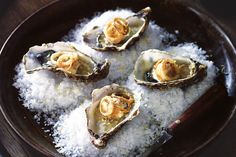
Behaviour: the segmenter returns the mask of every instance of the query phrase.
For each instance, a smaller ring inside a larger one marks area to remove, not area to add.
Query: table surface
[[[23,20],[37,10],[43,6],[53,1],[54,0],[0,0],[0,48],[7,38],[17,25]],[[7,123],[2,114],[0,112],[0,157],[3,156],[23,157],[27,156],[31,157],[42,156],[42,155],[27,144],[22,140],[19,137],[10,127]],[[236,131],[236,117],[235,115],[222,133],[205,147],[201,150],[193,155],[195,157],[223,157],[221,156],[230,157],[236,157],[236,138],[234,135]],[[223,23],[223,26],[227,31],[231,39],[236,42],[236,13],[235,9],[234,0],[200,0],[203,7],[213,16],[217,18],[217,20]],[[236,45],[236,43],[233,44]]]

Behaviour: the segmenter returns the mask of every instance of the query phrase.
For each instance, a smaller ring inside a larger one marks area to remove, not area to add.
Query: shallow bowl
[[[210,55],[216,66],[220,67],[224,66],[226,73],[218,80],[227,87],[229,96],[224,98],[220,102],[216,103],[212,109],[197,119],[159,149],[152,153],[151,156],[164,156],[166,157],[187,156],[200,149],[208,143],[222,131],[232,116],[235,110],[235,80],[236,56],[235,49],[228,37],[219,25],[211,18],[207,14],[200,6],[190,2],[181,0],[176,1],[168,0],[151,0],[147,1],[143,0],[100,0],[96,2],[92,0],[71,0],[69,1],[56,1],[38,11],[21,23],[9,37],[2,48],[0,58],[0,100],[1,110],[9,124],[22,139],[46,156],[60,156],[55,148],[51,138],[48,134],[43,132],[42,127],[35,122],[33,118],[33,113],[22,106],[22,102],[18,98],[18,91],[12,86],[15,73],[14,67],[20,62],[23,55],[27,52],[28,48],[34,45],[39,45],[43,43],[58,41],[72,29],[83,18],[91,18],[97,12],[102,12],[110,9],[123,8],[129,8],[136,11],[147,6],[151,7],[153,11],[151,17],[156,23],[171,33],[178,31],[178,42],[194,42],[204,49]]]

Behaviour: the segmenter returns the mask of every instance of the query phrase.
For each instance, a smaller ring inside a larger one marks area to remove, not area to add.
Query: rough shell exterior
[[[151,7],[147,7],[145,8],[133,15],[126,18],[126,19],[128,22],[131,30],[139,25],[140,25],[139,29],[133,34],[128,37],[129,38],[119,44],[110,44],[112,43],[102,45],[99,40],[98,41],[99,36],[103,34],[103,28],[97,27],[99,26],[94,26],[93,29],[83,35],[84,42],[93,49],[101,51],[106,51],[110,50],[115,51],[121,51],[125,50],[128,46],[132,45],[135,41],[139,39],[141,35],[146,29],[149,23],[148,16],[148,15],[151,11]]]
[[[84,54],[75,48],[74,43],[60,42],[55,42],[57,43],[52,43],[44,44],[40,46],[34,46],[30,48],[28,52],[24,55],[22,61],[25,67],[27,73],[32,73],[36,71],[43,70],[49,70],[73,79],[84,81],[96,81],[106,77],[108,75],[109,71],[110,64],[106,59],[103,63],[99,64],[94,61],[91,57]],[[51,54],[49,53],[53,53],[57,51],[61,51],[76,52],[80,57],[82,59],[86,62],[91,66],[91,70],[92,71],[87,74],[76,74],[72,75],[56,69],[54,65],[46,64],[49,59]],[[36,56],[40,56],[41,54],[45,55],[43,56],[44,58],[43,62],[39,60],[40,59]],[[43,53],[47,53],[48,51],[48,54],[44,54]]]
[[[134,71],[134,78],[137,83],[141,85],[150,86],[148,87],[163,89],[171,87],[182,87],[190,85],[202,80],[206,75],[206,69],[207,69],[206,65],[204,65],[200,63],[189,58],[187,58],[179,56],[174,56],[168,53],[169,52],[162,51],[155,49],[151,49],[146,51],[145,51],[140,55],[135,64]],[[161,82],[155,81],[157,82],[147,81],[145,77],[146,72],[151,70],[153,66],[156,61],[163,58],[167,58],[178,59],[184,60],[189,63],[193,66],[191,70],[192,72],[191,76],[184,78],[166,82]]]
[[[101,99],[105,96],[109,95],[113,93],[122,92],[124,92],[131,96],[134,95],[128,89],[120,86],[116,84],[111,84],[113,85],[108,85],[103,87],[103,88],[93,90],[92,95],[92,103],[87,109],[86,107],[87,124],[88,130],[91,135],[93,138],[92,143],[98,148],[104,148],[106,145],[109,138],[113,135],[127,122],[131,120],[139,114],[139,104],[134,102],[134,105],[126,117],[114,127],[107,132],[101,132],[94,130],[98,128],[95,128],[95,124],[97,124],[97,121],[94,114],[95,114],[95,110],[98,106],[100,102]]]

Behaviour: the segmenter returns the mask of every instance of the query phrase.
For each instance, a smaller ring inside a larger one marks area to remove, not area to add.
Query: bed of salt
[[[85,44],[82,39],[82,35],[93,27],[94,25],[103,26],[107,21],[116,16],[126,17],[133,14],[131,10],[123,10],[108,11],[86,20],[69,33],[66,39],[76,43],[79,50],[93,57],[96,61],[101,62],[107,59],[111,62],[109,75],[103,80],[93,83],[84,83],[65,78],[48,71],[41,71],[30,74],[26,74],[22,63],[17,66],[14,86],[19,89],[19,94],[24,106],[31,110],[48,115],[59,115],[59,118],[54,119],[50,119],[50,124],[53,125],[53,135],[55,146],[60,153],[66,156],[137,156],[143,156],[148,149],[157,141],[161,133],[161,129],[165,127],[202,95],[207,89],[213,85],[216,74],[216,69],[212,62],[207,60],[206,52],[194,44],[190,43],[181,44],[176,46],[165,45],[163,41],[167,39],[175,40],[174,36],[168,33],[153,22],[150,22],[149,26],[140,39],[133,46],[122,52],[99,52],[92,49]],[[140,104],[140,114],[121,128],[109,141],[106,148],[100,150],[95,148],[91,143],[91,138],[87,130],[85,113],[84,109],[91,104],[91,93],[93,89],[102,87],[112,83],[117,83],[130,89],[135,94]],[[207,77],[202,81],[185,89],[177,88],[173,88],[165,90],[150,89],[144,86],[137,85],[134,80],[132,73],[135,62],[142,51],[146,50],[155,48],[168,51],[177,55],[188,57],[207,65]],[[36,117],[40,118],[40,113]]]

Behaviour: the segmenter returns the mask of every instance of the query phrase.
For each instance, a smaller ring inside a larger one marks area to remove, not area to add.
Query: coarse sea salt
[[[158,139],[161,134],[161,129],[165,127],[203,94],[207,89],[213,85],[216,74],[216,69],[212,62],[207,60],[206,52],[194,44],[190,43],[183,44],[176,46],[170,46],[163,43],[164,39],[169,39],[174,40],[174,36],[168,33],[153,22],[150,22],[149,26],[140,39],[132,46],[128,49],[122,52],[99,52],[92,49],[85,44],[82,40],[82,35],[87,31],[91,29],[94,25],[103,26],[107,21],[116,16],[126,17],[134,13],[129,10],[118,10],[114,11],[108,11],[94,17],[90,20],[86,20],[69,33],[69,41],[76,42],[80,51],[96,58],[97,61],[102,61],[105,59],[109,59],[111,66],[109,74],[106,79],[93,83],[84,83],[71,80],[66,78],[60,77],[51,72],[46,71],[36,72],[32,74],[26,74],[21,63],[16,68],[17,74],[15,78],[14,86],[19,89],[20,97],[22,98],[24,106],[34,111],[43,112],[50,114],[57,113],[59,109],[63,109],[68,112],[62,112],[60,117],[53,123],[53,135],[55,146],[60,153],[66,156],[125,156],[143,156]],[[130,89],[139,100],[140,105],[140,114],[121,128],[108,142],[107,146],[103,149],[99,150],[92,145],[90,136],[87,130],[87,121],[84,109],[91,104],[91,93],[93,89],[102,87],[112,83],[117,83]],[[179,88],[172,88],[165,90],[150,89],[144,86],[137,85],[134,80],[132,73],[134,64],[141,52],[152,48],[156,48],[168,51],[174,54],[192,58],[208,66],[207,75],[204,80],[196,84],[183,89]]]
[[[91,143],[89,134],[86,127],[86,118],[84,110],[91,102],[87,102],[79,107],[70,114],[65,116],[62,116],[60,121],[55,125],[55,130],[54,134],[55,138],[55,142],[59,152],[66,155],[71,156],[143,156],[158,139],[161,134],[161,128],[166,127],[171,122],[199,97],[210,87],[213,85],[215,76],[215,67],[211,61],[207,61],[204,56],[205,52],[193,44],[185,44],[174,47],[167,48],[173,53],[177,54],[183,52],[183,55],[192,55],[197,57],[198,61],[207,65],[208,76],[202,81],[185,89],[177,88],[173,88],[165,90],[150,89],[144,86],[137,85],[134,80],[132,73],[123,85],[131,89],[134,94],[140,97],[141,108],[139,115],[123,127],[109,142],[106,148],[101,150],[96,149]],[[68,141],[73,141],[68,144]],[[82,141],[84,142],[77,142]]]

